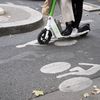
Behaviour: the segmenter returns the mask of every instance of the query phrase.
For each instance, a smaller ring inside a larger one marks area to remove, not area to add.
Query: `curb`
[[[0,36],[9,35],[18,34],[23,33],[30,32],[35,30],[43,25],[43,19],[40,20],[34,23],[26,25],[16,26],[12,27],[8,27],[2,28],[4,27],[0,28]]]
[[[23,33],[32,31],[42,26],[43,22],[43,17],[41,13],[31,8],[25,6],[21,6],[12,4],[0,4],[0,8],[1,6],[5,11],[6,12],[5,15],[0,16],[1,17],[5,18],[6,16],[7,18],[7,15],[11,16],[11,18],[9,18],[9,21],[3,22],[0,23],[0,36],[15,34]],[[14,18],[15,16],[15,20]]]

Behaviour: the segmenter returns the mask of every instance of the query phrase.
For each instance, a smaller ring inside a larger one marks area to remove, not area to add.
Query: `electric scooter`
[[[72,35],[66,36],[64,36],[60,33],[62,33],[62,29],[60,21],[53,18],[53,16],[56,4],[56,0],[52,0],[52,2],[49,15],[48,19],[47,24],[44,28],[39,34],[37,40],[38,38],[38,43],[41,44],[48,44],[52,38],[52,37],[56,39],[66,38],[70,38],[71,36]],[[81,36],[85,36],[89,33],[90,29],[90,25],[91,24],[88,23],[84,24],[79,27],[79,31],[76,35],[76,37]]]

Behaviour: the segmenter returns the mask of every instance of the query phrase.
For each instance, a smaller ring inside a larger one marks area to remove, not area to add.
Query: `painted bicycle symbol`
[[[60,75],[56,76],[57,80],[59,78],[68,77],[66,76],[71,76],[75,75],[76,77],[78,74],[78,77],[71,78],[66,80],[62,82],[59,86],[60,91],[67,92],[74,92],[86,89],[87,88],[92,85],[93,82],[90,78],[86,77],[86,76],[92,75],[96,73],[100,70],[100,65],[98,64],[82,63],[78,63],[78,66],[77,66],[73,68],[70,67],[72,67],[70,63],[64,62],[57,62],[49,64],[48,64],[42,67],[40,70],[42,73],[51,74],[57,74],[57,73]],[[65,71],[69,71],[63,74],[60,74],[63,72]],[[87,66],[89,67],[91,67],[86,70]],[[81,76],[85,76],[85,77],[79,77],[79,75]],[[85,67],[86,67],[86,68],[82,68]]]

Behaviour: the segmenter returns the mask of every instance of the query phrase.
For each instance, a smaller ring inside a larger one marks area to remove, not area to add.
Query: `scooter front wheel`
[[[39,44],[48,44],[51,39],[52,35],[51,31],[46,29],[43,29],[38,36],[38,40]]]

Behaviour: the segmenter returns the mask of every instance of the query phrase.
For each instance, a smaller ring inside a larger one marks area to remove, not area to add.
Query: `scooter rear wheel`
[[[38,36],[38,40],[39,44],[48,44],[51,39],[52,35],[51,31],[46,29],[43,29]]]

